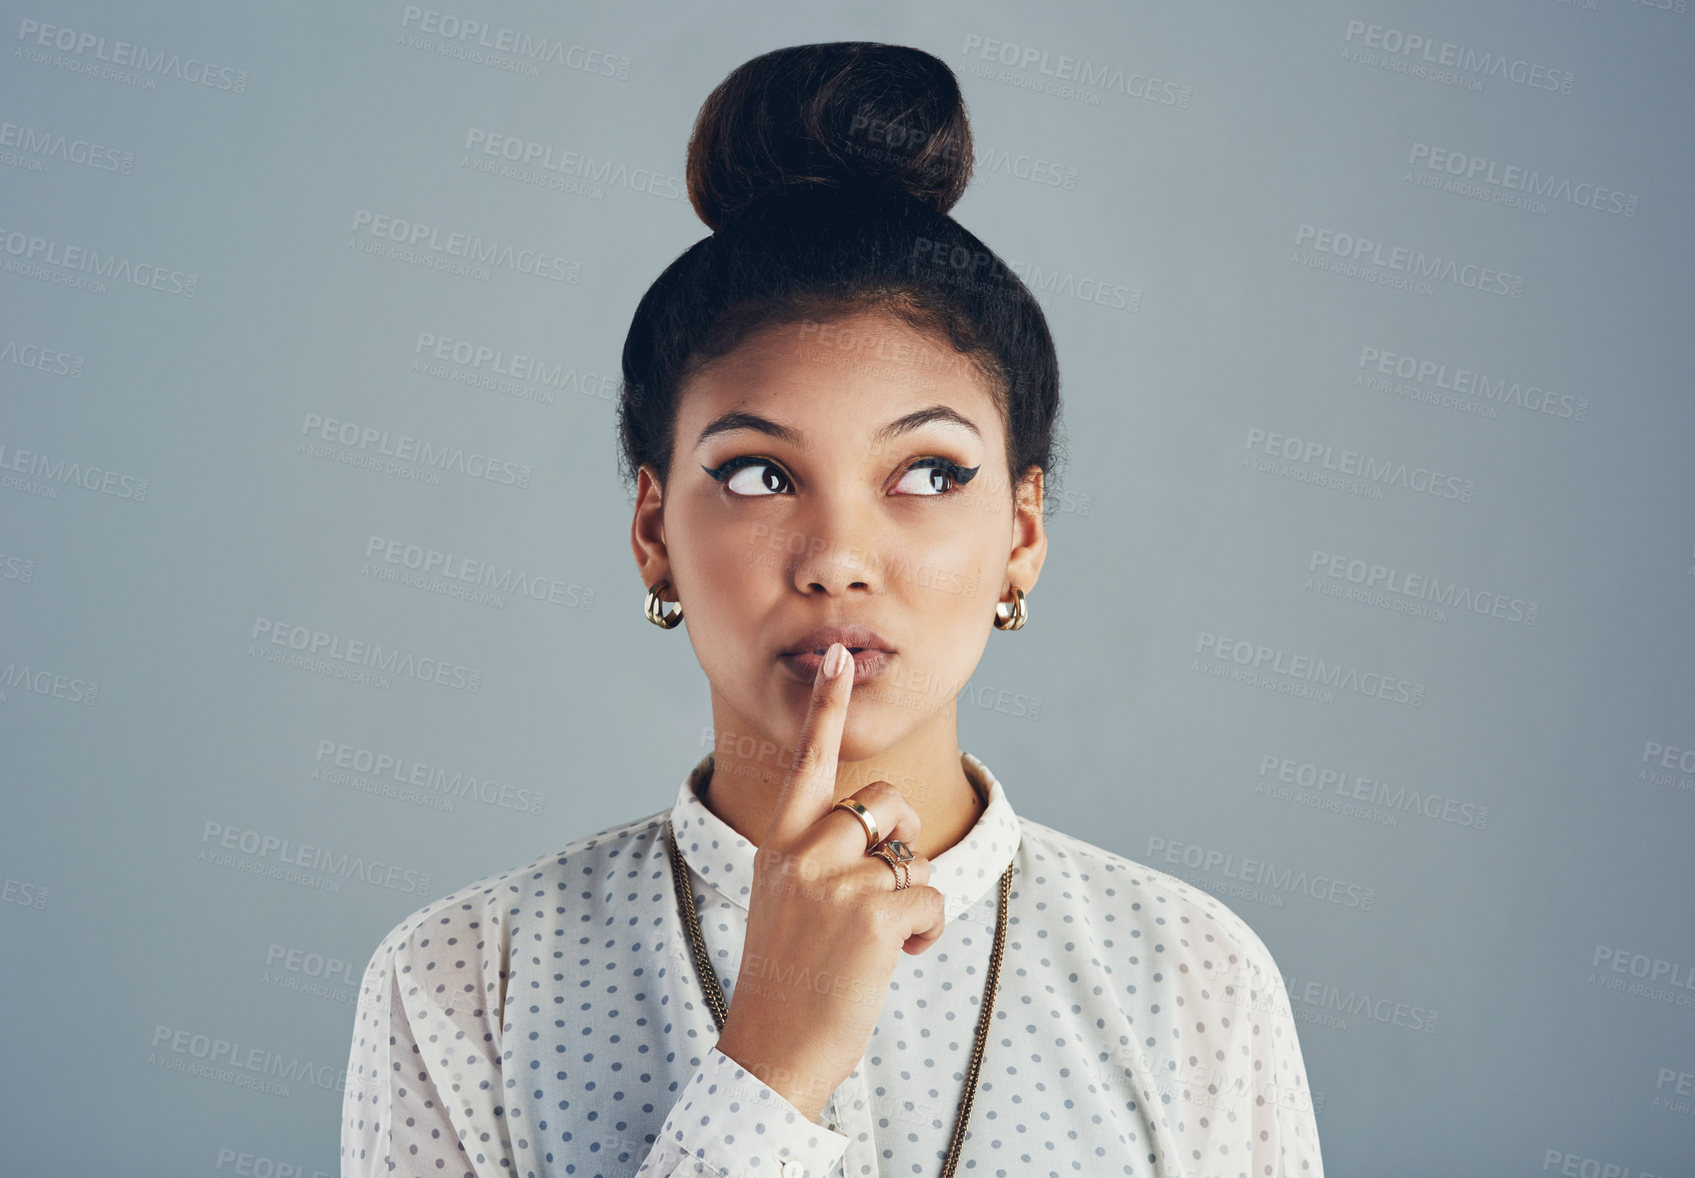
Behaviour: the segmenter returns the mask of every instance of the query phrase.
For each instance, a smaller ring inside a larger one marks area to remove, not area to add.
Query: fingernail
[[[837,678],[849,657],[845,645],[839,642],[831,644],[825,655],[822,666],[823,672],[827,678]]]

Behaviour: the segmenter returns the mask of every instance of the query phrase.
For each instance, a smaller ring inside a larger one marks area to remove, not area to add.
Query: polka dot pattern
[[[631,1178],[861,1178],[939,1174],[963,1094],[994,929],[999,876],[1016,859],[1000,985],[958,1175],[1148,1178],[1322,1178],[1319,1144],[1301,1051],[1281,975],[1261,940],[1219,900],[1175,878],[1015,814],[1001,784],[973,754],[961,752],[963,769],[990,800],[969,835],[933,861],[932,884],[946,895],[947,931],[925,954],[900,956],[868,1050],[814,1121],[714,1047],[716,1037],[677,908],[662,826],[669,816],[688,864],[708,951],[731,1003],[740,966],[755,849],[702,803],[696,791],[713,767],[710,753],[687,774],[672,808],[583,838],[529,864],[481,879],[416,911],[383,938],[364,973],[346,1077],[342,1146],[343,1178]]]

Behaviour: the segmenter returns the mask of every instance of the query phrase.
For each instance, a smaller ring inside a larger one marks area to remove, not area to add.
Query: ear
[[[1029,594],[1038,580],[1047,550],[1047,540],[1042,511],[1045,488],[1044,471],[1038,466],[1032,465],[1027,468],[1015,489],[1015,507],[1012,525],[1012,547],[1009,553],[1006,576],[1007,581]]]
[[[644,463],[637,472],[636,501],[632,522],[631,539],[632,551],[645,589],[663,579],[670,579],[670,566],[664,534],[663,511],[663,494],[654,467]],[[661,599],[674,602],[679,600],[674,583],[660,594]]]

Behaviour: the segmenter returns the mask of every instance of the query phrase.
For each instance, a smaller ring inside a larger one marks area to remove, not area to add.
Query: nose
[[[789,571],[795,588],[802,593],[822,592],[835,595],[854,590],[877,592],[883,587],[882,562],[877,551],[881,524],[874,506],[862,496],[817,496],[815,509],[799,520],[805,542]]]

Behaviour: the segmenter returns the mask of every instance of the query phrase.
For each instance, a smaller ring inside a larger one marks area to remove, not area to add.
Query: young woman
[[[970,179],[971,140],[957,80],[941,60],[911,48],[857,42],[801,46],[761,55],[734,71],[704,103],[688,148],[690,200],[713,233],[676,258],[642,298],[624,346],[620,441],[638,492],[631,537],[650,621],[668,630],[682,621],[711,688],[715,747],[686,775],[670,808],[584,838],[428,904],[389,933],[365,972],[346,1082],[344,1175],[647,1176],[1002,1175],[1321,1176],[1320,1153],[1299,1043],[1278,970],[1260,939],[1221,902],[1166,875],[1014,813],[1010,792],[957,739],[956,695],[977,665],[991,628],[1019,632],[1047,550],[1043,501],[1058,406],[1058,364],[1041,309],[1000,258],[947,214]]]

